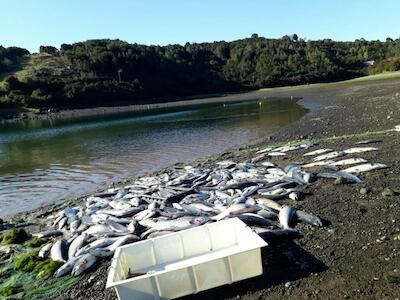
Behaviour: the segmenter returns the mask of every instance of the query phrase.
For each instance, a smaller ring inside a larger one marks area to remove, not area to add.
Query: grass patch
[[[283,91],[281,92],[289,91],[293,91],[312,88],[317,88],[332,86],[337,86],[356,83],[363,82],[374,81],[385,80],[396,79],[400,79],[400,70],[395,72],[387,72],[379,74],[365,76],[343,81],[336,82],[322,83],[306,84],[294,86],[287,86],[271,88],[263,88],[258,90],[258,92],[265,92],[267,91],[276,92]]]

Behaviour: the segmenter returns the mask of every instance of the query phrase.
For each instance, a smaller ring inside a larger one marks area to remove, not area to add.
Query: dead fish
[[[113,208],[113,209],[120,210],[128,210],[132,208],[132,205],[128,202],[121,200],[114,200],[110,202],[109,201],[109,206]]]
[[[319,227],[323,227],[323,223],[322,223],[321,219],[316,216],[313,215],[300,210],[297,210],[295,211],[297,219],[304,223],[312,225]]]
[[[80,275],[96,263],[97,259],[97,258],[89,253],[82,255],[76,262],[72,270],[72,273],[70,273],[74,276],[78,276]]]
[[[54,277],[57,278],[64,276],[70,273],[78,260],[79,260],[82,258],[82,254],[81,256],[77,256],[70,259],[55,272]]]
[[[347,154],[360,153],[372,151],[374,151],[378,150],[378,148],[372,147],[355,147],[353,148],[347,149],[343,151],[343,152]]]
[[[298,231],[291,229],[275,230],[277,229],[272,230],[261,228],[264,230],[256,230],[256,233],[263,239],[267,241],[278,240],[293,239],[298,238],[300,237],[300,233]]]
[[[144,207],[140,207],[134,207],[130,209],[126,210],[116,209],[102,209],[101,212],[103,213],[117,217],[121,217],[121,218],[125,217],[129,217],[134,215],[143,210],[144,210]]]
[[[126,227],[129,233],[134,233],[136,231],[138,223],[138,222],[134,220],[128,224],[127,227]]]
[[[117,248],[125,244],[136,241],[139,241],[140,239],[138,236],[134,235],[127,235],[120,238],[114,242],[114,243],[107,247],[103,248],[97,248],[89,250],[89,253],[94,256],[99,257],[107,257],[112,256]]]
[[[274,149],[275,148],[269,147],[262,149],[256,152],[257,154],[261,154],[267,152],[268,152]]]
[[[331,149],[325,148],[327,149],[320,149],[313,151],[303,154],[303,156],[312,156],[319,155],[329,152],[334,151]]]
[[[245,181],[247,182],[242,182],[234,183],[227,185],[219,190],[224,191],[231,189],[243,189],[252,186],[258,185],[259,184],[255,182]]]
[[[81,248],[76,252],[75,256],[79,256],[83,254],[88,253],[89,250],[97,248],[104,248],[109,246],[119,239],[121,237],[109,237],[105,238],[102,238],[94,241],[88,244]]]
[[[40,250],[38,255],[39,257],[44,258],[48,256],[52,247],[52,243],[47,243],[49,244],[44,245]]]
[[[268,156],[272,157],[281,156],[286,156],[287,154],[283,152],[270,152],[269,151]]]
[[[81,248],[82,248],[85,243],[89,237],[89,234],[85,233],[83,233],[76,238],[75,238],[71,244],[70,244],[68,252],[68,258],[70,259],[75,256],[76,252]]]
[[[268,226],[272,226],[277,227],[278,224],[274,221],[265,218],[260,215],[252,213],[246,213],[234,216],[240,219],[240,220],[249,225]]]
[[[100,235],[113,232],[112,231],[111,229],[108,225],[104,224],[97,224],[90,227],[86,230],[84,232],[91,235]]]
[[[368,161],[362,158],[349,158],[351,159],[346,159],[334,162],[328,165],[335,166],[342,166],[346,165],[357,164],[366,162]]]
[[[57,261],[65,262],[67,260],[65,260],[67,255],[66,254],[67,246],[65,240],[57,240],[52,246],[50,252],[50,256],[52,260]]]
[[[59,221],[58,226],[58,230],[62,230],[67,224],[68,218],[66,217],[64,217]]]
[[[274,167],[276,165],[274,163],[268,162],[262,162],[261,165],[268,168],[270,167]]]
[[[257,212],[257,214],[263,217],[264,218],[272,220],[278,220],[278,214],[275,213],[267,210],[266,209],[262,209]]]
[[[181,230],[195,226],[198,226],[203,224],[207,222],[209,218],[203,217],[192,217],[188,216],[186,217],[182,217],[177,219],[169,220],[159,220],[156,222],[152,220],[149,219],[140,221],[139,224],[146,227],[154,229],[158,231],[176,231]]]
[[[362,181],[361,179],[356,176],[349,173],[347,173],[343,171],[336,171],[338,172],[330,173],[318,173],[317,176],[319,178],[327,178],[334,179],[341,178],[347,183],[361,183]]]
[[[290,225],[291,225],[293,218],[293,217],[295,214],[295,209],[289,206],[283,206],[283,207],[279,212],[279,221],[283,228],[284,229],[292,229]]]
[[[288,197],[293,200],[297,201],[301,200],[303,195],[302,194],[300,191],[293,191],[289,193]]]
[[[232,205],[228,208],[223,211],[219,214],[210,218],[213,220],[219,221],[229,216],[234,216],[239,215],[244,213],[255,212],[262,209],[260,207],[253,205],[249,205],[242,203],[238,203],[240,204],[234,204]]]
[[[73,221],[70,225],[69,227],[72,232],[76,232],[79,227],[81,223],[81,220],[77,219],[78,220]]]
[[[331,160],[328,160],[324,161],[320,161],[307,164],[300,166],[303,168],[310,168],[318,166],[322,166],[329,165],[335,162],[336,161]]]
[[[261,204],[271,208],[277,211],[280,211],[282,208],[282,206],[273,200],[264,198],[256,198],[257,202]]]
[[[364,144],[379,143],[382,141],[378,139],[373,139],[375,138],[361,141],[354,143],[357,145]]]
[[[54,221],[52,226],[54,227],[58,226],[58,224],[61,220],[62,219],[66,216],[65,215],[64,211],[61,211],[61,213],[59,213],[55,220],[56,221]]]
[[[116,232],[124,233],[128,232],[128,231],[127,227],[120,224],[112,220],[108,219],[105,222],[111,229],[112,230]]]
[[[388,166],[384,164],[378,163],[368,163],[364,164],[358,165],[343,170],[343,172],[350,173],[357,173],[366,172],[374,170],[387,168]]]
[[[345,155],[345,152],[343,151],[336,151],[332,152],[315,157],[313,160],[315,162],[326,160],[338,157]]]
[[[58,230],[53,230],[55,231],[45,231],[37,233],[32,234],[32,235],[40,238],[53,237],[59,236],[63,235],[63,232]]]

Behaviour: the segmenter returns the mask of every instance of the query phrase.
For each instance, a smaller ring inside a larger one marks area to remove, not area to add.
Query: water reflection
[[[189,161],[221,152],[231,147],[243,144],[262,137],[278,128],[298,119],[307,111],[290,100],[272,101],[257,101],[184,107],[177,109],[161,109],[139,113],[128,113],[62,120],[36,120],[24,123],[8,124],[0,127],[0,216],[18,211],[30,209],[69,197],[75,197],[102,187],[115,180],[159,169],[180,161]]]

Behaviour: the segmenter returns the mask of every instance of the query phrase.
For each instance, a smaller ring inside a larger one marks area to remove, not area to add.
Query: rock
[[[360,194],[365,195],[369,193],[369,190],[368,189],[363,187],[363,188],[360,189]]]
[[[387,197],[394,196],[395,194],[395,193],[392,189],[388,188],[385,188],[382,192],[382,196]]]

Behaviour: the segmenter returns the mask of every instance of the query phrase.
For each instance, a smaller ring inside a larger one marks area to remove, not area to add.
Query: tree
[[[252,39],[255,39],[259,37],[257,33],[253,33],[251,36]]]
[[[56,55],[58,53],[58,49],[56,47],[52,46],[40,46],[39,51],[41,53],[46,53],[52,55]]]
[[[73,48],[73,46],[69,44],[63,43],[62,45],[61,43],[60,50],[65,51],[74,49]]]

